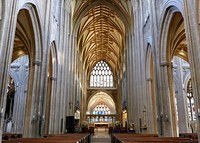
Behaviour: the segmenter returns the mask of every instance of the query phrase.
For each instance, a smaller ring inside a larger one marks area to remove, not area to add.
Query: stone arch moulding
[[[150,75],[150,68],[151,64],[150,66],[150,60],[152,55],[152,51],[151,44],[149,43],[147,44],[146,53],[145,65],[146,71],[145,69],[146,74],[145,72],[146,78],[146,80],[150,80],[151,76]]]
[[[33,26],[35,42],[36,41],[38,42],[34,43],[34,47],[36,47],[36,50],[34,49],[36,52],[35,52],[36,54],[31,58],[37,59],[34,61],[41,61],[42,43],[42,39],[41,26],[39,17],[37,8],[36,7],[33,3],[26,3],[23,1],[16,7],[17,8],[12,10],[16,12],[12,12],[16,14],[12,16],[12,20],[13,19],[9,25],[9,26],[12,25],[10,28],[10,33],[11,33],[8,38],[8,43],[4,46],[8,47],[12,47],[7,49],[8,51],[8,53],[12,53],[14,47],[13,40],[14,42],[15,35],[17,24],[17,20],[19,12],[24,9],[28,11]],[[7,54],[6,57],[7,61],[11,62],[12,56],[12,54]],[[9,70],[8,67],[10,66],[7,66],[5,72],[6,70],[8,75],[9,74]],[[10,64],[9,62],[8,65]],[[17,2],[16,0],[15,2]]]
[[[159,47],[161,47],[159,51],[159,57],[161,65],[163,63],[169,64],[170,63],[169,54],[167,48],[167,42],[169,41],[165,39],[168,37],[168,33],[170,26],[171,19],[174,13],[179,11],[184,19],[184,14],[182,1],[178,0],[171,0],[167,1],[165,5],[164,6],[163,11],[161,17],[159,32],[160,41],[159,43]]]
[[[175,110],[175,100],[173,92],[174,91],[173,82],[173,74],[171,70],[170,71],[172,57],[171,56],[173,51],[170,48],[169,43],[171,42],[169,38],[169,33],[171,30],[172,19],[175,13],[179,12],[183,18],[184,20],[184,15],[183,2],[179,0],[170,0],[165,3],[162,14],[161,15],[161,19],[159,27],[159,37],[160,37],[158,45],[159,49],[160,74],[161,78],[160,81],[166,86],[160,85],[161,89],[163,90],[159,91],[162,96],[161,97],[162,104],[160,114],[162,113],[167,120],[168,121],[163,123],[159,126],[164,126],[164,128],[161,128],[161,134],[165,136],[177,136],[177,121],[176,116],[171,116],[174,114]]]
[[[87,98],[87,104],[93,96],[100,92],[103,92],[107,94],[112,98],[115,103],[116,101],[116,100],[108,91],[104,90],[99,90],[95,91],[92,95]]]
[[[42,57],[42,34],[41,30],[42,32],[41,27],[41,17],[40,17],[38,12],[39,12],[35,4],[27,3],[25,3],[21,8],[20,10],[19,8],[19,11],[23,9],[29,10],[28,11],[30,15],[31,20],[33,27],[35,42],[35,60],[40,61],[41,63]]]
[[[25,118],[24,123],[23,136],[28,137],[32,136],[36,136],[37,132],[31,132],[31,131],[33,127],[31,124],[33,114],[34,115],[38,115],[37,114],[36,112],[40,110],[39,107],[36,102],[33,101],[38,100],[41,95],[41,92],[40,87],[43,85],[40,85],[41,81],[39,81],[44,79],[40,77],[40,72],[42,68],[42,62],[43,52],[42,54],[43,48],[42,39],[41,20],[39,14],[39,12],[36,4],[34,3],[29,2],[23,3],[24,2],[23,0],[21,4],[20,2],[17,11],[19,15],[20,10],[25,10],[29,19],[30,19],[30,26],[26,28],[31,29],[31,36],[35,39],[32,39],[30,46],[31,51],[29,61],[30,59],[30,64],[29,77],[32,77],[28,79],[28,85],[27,89],[30,96],[27,97],[26,108],[25,112],[26,116],[30,116],[31,118]],[[17,20],[18,16],[17,14],[17,18],[16,18]],[[34,80],[30,79],[34,78]]]
[[[58,67],[57,68],[58,64],[58,54],[57,49],[56,42],[53,40],[50,45],[49,56],[50,54],[50,50],[52,53],[51,52],[53,60],[52,62],[53,66],[52,64],[53,68],[53,72],[52,70],[53,74],[52,76],[55,78],[57,77],[57,73]]]
[[[191,78],[191,73],[188,73],[186,76],[186,77],[183,84],[185,86],[183,87],[185,90],[186,93],[187,91],[187,87],[188,83]]]
[[[103,91],[99,91],[97,92],[96,92],[93,94],[92,95],[88,100],[87,103],[87,111],[89,111],[89,107],[94,104],[93,101],[94,103],[94,99],[93,98],[97,96],[97,98],[100,96],[101,98],[101,95],[99,95],[96,94],[103,93],[103,95],[102,95],[103,97],[105,93],[107,97],[108,96],[105,100],[105,98],[101,99],[106,102],[109,102],[110,104],[108,106],[112,107],[113,111],[115,110],[116,113],[116,103],[112,96],[108,93]]]

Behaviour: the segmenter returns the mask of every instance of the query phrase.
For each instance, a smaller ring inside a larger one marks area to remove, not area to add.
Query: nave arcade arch
[[[178,136],[179,133],[190,132],[190,123],[189,119],[186,99],[187,97],[187,90],[183,90],[188,88],[184,86],[185,78],[190,72],[190,63],[191,59],[190,54],[191,47],[188,47],[188,42],[190,42],[189,35],[187,35],[186,30],[187,30],[185,26],[186,22],[185,19],[184,14],[181,10],[181,4],[179,8],[170,4],[172,3],[166,3],[166,10],[163,14],[163,22],[161,26],[161,32],[160,47],[161,45],[160,53],[160,57],[161,77],[162,75],[161,81],[165,83],[165,86],[163,86],[161,92],[162,96],[161,98],[163,105],[158,111],[161,115],[160,116],[159,121],[161,121],[160,127],[159,127],[162,135]]]
[[[22,4],[12,10],[16,13],[12,15],[13,20],[9,32],[10,32],[9,36],[8,45],[7,52],[5,59],[6,59],[5,66],[4,75],[8,75],[9,79],[5,79],[5,83],[9,82],[7,84],[3,84],[2,88],[8,89],[7,95],[9,95],[9,87],[4,86],[9,85],[10,76],[15,80],[12,102],[14,103],[9,104],[10,96],[2,97],[9,102],[2,103],[1,111],[1,115],[5,111],[4,121],[3,126],[4,126],[3,133],[20,133],[24,136],[35,136],[32,134],[38,134],[36,133],[30,132],[31,128],[29,123],[33,120],[33,114],[37,114],[32,112],[34,110],[30,107],[33,105],[32,99],[36,101],[38,97],[33,95],[39,94],[35,93],[40,85],[35,83],[37,80],[39,76],[38,72],[40,68],[41,62],[41,49],[42,51],[41,45],[40,28],[38,20],[36,7],[30,3],[20,3]],[[10,111],[6,110],[10,108]],[[36,80],[32,80],[35,78]]]
[[[104,122],[105,123],[111,123],[115,122],[116,118],[116,107],[115,102],[112,97],[108,93],[101,91],[96,93],[92,96],[92,97],[88,99],[87,110],[86,114],[88,122],[91,123],[100,123]]]

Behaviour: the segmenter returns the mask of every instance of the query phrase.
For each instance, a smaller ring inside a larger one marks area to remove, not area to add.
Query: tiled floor
[[[109,134],[108,133],[108,129],[106,128],[107,129],[103,128],[96,128],[94,131],[94,135],[92,135],[91,142],[92,143],[111,143],[111,139]]]

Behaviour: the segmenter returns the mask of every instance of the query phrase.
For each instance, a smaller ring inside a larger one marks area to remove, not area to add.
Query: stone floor
[[[108,128],[96,128],[94,131],[94,135],[91,136],[91,143],[111,143],[111,139],[109,134],[108,133]]]

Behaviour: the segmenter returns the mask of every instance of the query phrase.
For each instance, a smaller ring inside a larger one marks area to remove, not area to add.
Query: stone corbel
[[[55,81],[58,79],[55,77],[49,77],[50,80]]]
[[[151,46],[152,44],[152,36],[148,36],[150,37],[147,37],[147,44],[148,42]]]
[[[170,63],[166,61],[162,62],[160,64],[161,67],[165,67],[165,66],[169,67],[170,65]]]
[[[168,115],[167,116],[166,114],[164,119],[167,123],[169,120],[169,119]]]
[[[40,66],[41,66],[41,61],[39,60],[35,60],[33,63],[34,67],[35,65]]]
[[[36,122],[36,120],[37,120],[35,115],[32,115],[32,124]]]
[[[145,79],[150,82],[154,80],[150,77]]]
[[[41,120],[43,122],[45,122],[45,115],[42,115]]]
[[[162,111],[159,116],[158,114],[157,117],[157,121],[162,121],[164,116]]]

